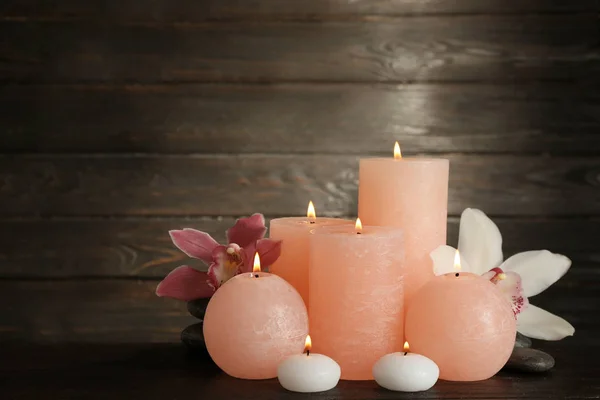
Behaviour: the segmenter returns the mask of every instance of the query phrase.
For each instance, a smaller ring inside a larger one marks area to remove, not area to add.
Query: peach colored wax
[[[280,362],[291,355],[303,353],[308,327],[307,311],[302,299],[295,289],[283,279],[273,274],[260,272],[240,274],[231,279],[218,289],[209,302],[205,314],[203,331],[207,349],[214,362],[225,372],[233,377],[245,379],[268,379],[277,377],[277,368]]]
[[[475,381],[487,379],[496,374],[505,364],[513,349],[516,332],[516,321],[510,304],[498,288],[487,279],[474,274],[460,272],[457,277],[455,273],[447,274],[433,278],[417,292],[407,307],[405,333],[412,350],[431,359],[440,367],[440,379],[454,381]]]
[[[365,225],[391,226],[403,229],[404,233],[406,267],[405,272],[405,295],[408,303],[414,293],[428,280],[433,277],[432,261],[428,254],[438,247],[446,243],[449,161],[445,159],[421,158],[397,158],[383,158],[361,159],[359,177],[359,216]]]
[[[372,366],[385,354],[401,351],[403,346],[404,295],[403,276],[404,268],[402,247],[397,244],[402,242],[402,231],[395,228],[366,226],[359,235],[352,225],[317,228],[313,231],[310,238],[310,301],[309,314],[311,334],[314,341],[314,351],[332,357],[341,366],[341,380],[373,380]]]
[[[299,292],[307,306],[309,305],[309,284],[308,280],[309,258],[309,234],[310,230],[323,226],[338,225],[352,225],[353,221],[334,218],[326,218],[290,217],[270,220],[270,238],[278,240],[282,240],[281,254],[277,261],[270,267],[270,272],[279,275],[288,282]]]

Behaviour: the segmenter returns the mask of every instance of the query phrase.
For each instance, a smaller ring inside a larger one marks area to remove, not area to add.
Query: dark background
[[[1,0],[0,15],[0,341],[178,342],[180,330],[193,320],[182,303],[154,297],[157,281],[187,259],[170,244],[167,230],[186,226],[208,231],[220,240],[235,218],[260,211],[269,217],[301,215],[312,198],[320,215],[347,216],[356,215],[358,158],[376,155],[391,156],[394,140],[399,140],[405,155],[424,154],[450,158],[449,243],[456,246],[459,214],[466,207],[480,207],[497,222],[504,236],[506,256],[519,251],[545,248],[568,255],[575,263],[568,275],[533,302],[565,317],[576,327],[580,343],[595,342],[590,323],[598,318],[600,261],[600,30],[598,1],[584,0],[439,0],[202,0]]]

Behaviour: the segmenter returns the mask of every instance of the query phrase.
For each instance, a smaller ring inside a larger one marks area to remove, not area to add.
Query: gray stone
[[[206,308],[210,299],[211,298],[202,298],[204,299],[199,299],[187,302],[187,306],[188,312],[193,316],[201,320],[203,320]]]
[[[181,340],[187,348],[193,351],[206,351],[206,345],[204,340],[203,331],[203,321],[189,326],[181,332]]]
[[[518,332],[517,332],[516,336],[515,347],[525,348],[529,348],[533,345],[531,339],[522,334]]]
[[[550,370],[555,364],[554,358],[550,355],[542,351],[536,349],[515,347],[508,361],[503,369],[524,372],[544,372]]]

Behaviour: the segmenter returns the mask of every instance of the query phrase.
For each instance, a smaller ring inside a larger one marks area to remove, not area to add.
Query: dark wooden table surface
[[[0,364],[0,390],[2,399],[201,399],[288,399],[303,398],[338,399],[383,399],[406,398],[431,399],[583,399],[600,398],[600,347],[591,345],[579,346],[576,337],[557,343],[546,343],[542,348],[552,353],[556,359],[556,367],[548,373],[539,375],[502,372],[493,378],[482,382],[462,383],[440,381],[429,391],[417,394],[404,394],[383,390],[374,382],[340,382],[337,388],[327,392],[309,395],[290,393],[281,388],[276,380],[252,381],[239,380],[229,377],[214,365],[207,354],[190,354],[181,344],[73,344],[25,346],[18,344],[3,347]]]
[[[567,275],[547,290],[531,299],[532,303],[565,318],[576,327],[575,335],[558,342],[534,341],[533,347],[546,351],[555,357],[556,366],[546,374],[523,374],[502,372],[487,381],[469,383],[439,382],[427,393],[405,394],[388,391],[378,387],[374,382],[340,382],[338,387],[328,392],[309,395],[290,393],[281,388],[276,380],[248,381],[231,378],[214,365],[206,353],[190,353],[179,341],[179,331],[189,323],[198,322],[188,315],[183,303],[170,304],[168,300],[144,296],[139,300],[145,307],[119,297],[103,297],[101,292],[93,291],[86,296],[82,293],[90,287],[84,286],[78,296],[57,289],[52,291],[10,290],[11,286],[0,286],[0,339],[0,400],[28,399],[145,399],[175,400],[200,399],[300,399],[309,397],[323,399],[386,399],[403,398],[438,399],[600,399],[600,295],[596,269],[575,265]],[[34,317],[36,325],[28,326],[32,333],[19,327]],[[123,322],[118,327],[111,318]]]

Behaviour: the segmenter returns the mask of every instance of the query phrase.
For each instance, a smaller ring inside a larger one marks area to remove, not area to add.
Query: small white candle
[[[405,352],[400,352],[388,354],[382,357],[374,366],[372,371],[374,378],[379,385],[389,390],[407,392],[415,392],[428,390],[435,384],[439,376],[439,368],[432,360],[424,356],[412,353],[408,353],[408,342],[404,346]]]
[[[341,371],[340,366],[332,359],[324,355],[310,353],[311,343],[310,335],[306,337],[305,353],[294,355],[289,357],[279,364],[278,369],[278,379],[280,383],[285,389],[296,392],[307,393],[327,391],[335,387],[340,379]]]

